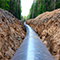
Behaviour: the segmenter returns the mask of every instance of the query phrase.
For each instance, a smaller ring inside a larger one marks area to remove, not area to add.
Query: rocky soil
[[[0,8],[0,60],[10,60],[18,48],[22,42],[24,38],[26,33],[25,32],[25,28],[23,24],[23,21],[20,21],[16,18],[10,13],[8,11],[4,11],[4,10]]]
[[[38,35],[44,43],[54,58],[56,60],[60,60],[60,9],[56,9],[58,10],[55,10],[51,12],[46,12],[42,14],[41,14],[37,17],[35,19],[31,19],[27,21],[27,24],[31,26],[33,29]]]

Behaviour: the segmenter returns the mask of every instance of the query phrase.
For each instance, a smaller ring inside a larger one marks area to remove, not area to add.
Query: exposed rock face
[[[23,21],[21,25],[20,21],[17,21],[19,20],[15,18],[12,14],[7,11],[5,11],[1,9],[0,10],[0,60],[10,60],[18,48],[22,42],[25,36],[25,32],[23,28],[24,28],[23,23]]]
[[[34,19],[31,19],[27,21],[27,24],[31,26],[33,29],[39,36],[46,46],[54,58],[56,60],[60,60],[60,9],[56,9],[58,10],[55,10],[51,12],[46,12],[40,15]]]

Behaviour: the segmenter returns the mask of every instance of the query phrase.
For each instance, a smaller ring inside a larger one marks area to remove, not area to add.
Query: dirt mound
[[[0,60],[10,60],[18,48],[22,42],[24,38],[26,33],[25,34],[25,30],[24,27],[25,29],[24,25],[23,27],[23,21],[19,21],[19,20],[15,18],[12,14],[7,11],[4,11],[4,10],[0,8]],[[21,22],[22,22],[21,24],[20,22]]]
[[[31,19],[27,21],[27,24],[31,26],[33,29],[38,35],[44,43],[54,58],[56,60],[60,60],[60,9],[56,9],[58,10],[55,10],[51,12],[46,12],[40,15],[34,19]]]

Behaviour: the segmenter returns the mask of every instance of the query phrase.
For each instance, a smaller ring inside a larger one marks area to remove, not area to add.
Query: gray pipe
[[[54,59],[48,50],[45,46],[43,42],[42,42],[38,36],[33,30],[33,29],[24,23],[25,26],[27,31],[26,34],[26,36],[24,40],[20,46],[19,48],[14,55],[11,60],[54,60]]]

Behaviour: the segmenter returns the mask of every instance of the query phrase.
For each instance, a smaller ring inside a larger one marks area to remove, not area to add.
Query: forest
[[[60,8],[60,0],[33,0],[33,3],[30,9],[30,11],[27,17],[29,18],[27,19],[32,19],[38,16],[38,15],[44,13],[42,12],[50,11]]]
[[[3,10],[7,10],[11,13],[17,18],[21,20],[21,19],[25,20],[32,19],[38,16],[38,15],[44,13],[42,12],[50,11],[60,8],[60,0],[33,0],[33,3],[30,9],[30,11],[27,17],[25,16],[21,16],[21,11],[22,13],[21,6],[21,0],[0,0],[0,8],[5,9]]]
[[[16,18],[21,19],[21,0],[0,0],[0,8],[1,8],[8,11],[13,14]]]

